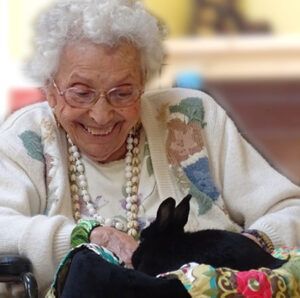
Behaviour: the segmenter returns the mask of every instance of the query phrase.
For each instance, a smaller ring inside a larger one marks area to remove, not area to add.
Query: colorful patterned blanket
[[[220,297],[233,298],[240,298],[244,297],[251,298],[269,298],[273,297],[280,298],[293,298],[300,297],[300,248],[289,248],[283,247],[277,249],[273,252],[273,256],[284,259],[290,259],[283,266],[277,269],[273,270],[266,268],[261,268],[257,270],[243,271],[238,271],[227,268],[215,268],[209,265],[193,263],[186,264],[178,270],[158,275],[161,277],[176,277],[182,282],[192,298],[215,298]],[[73,256],[76,252],[84,247],[88,248],[109,262],[117,265],[121,265],[120,261],[116,256],[106,249],[92,244],[82,244],[69,252],[61,263],[56,274],[54,281],[46,297],[51,298],[57,297],[56,293],[58,288],[64,283],[64,280]]]
[[[288,249],[290,248],[278,248],[273,253],[274,257],[285,259],[289,258],[289,261],[280,268],[273,270],[266,268],[262,268],[258,270],[242,271],[238,271],[226,268],[217,268],[207,265],[201,265],[194,263],[190,263],[183,266],[178,270],[160,275],[161,276],[176,276],[179,278],[193,298],[220,297],[230,297],[264,298],[277,297],[283,298],[300,297],[300,248]]]

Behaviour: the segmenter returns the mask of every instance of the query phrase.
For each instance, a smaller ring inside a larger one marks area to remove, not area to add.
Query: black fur
[[[156,220],[141,232],[141,241],[139,246],[133,254],[132,259],[133,268],[153,276],[165,272],[178,269],[183,265],[190,262],[196,262],[202,264],[208,264],[217,267],[226,267],[238,270],[248,270],[263,267],[274,269],[282,265],[287,261],[274,258],[253,241],[238,233],[215,229],[192,232],[184,232],[184,227],[188,219],[190,195],[188,195],[175,207],[175,200],[172,198],[165,199],[158,208]]]

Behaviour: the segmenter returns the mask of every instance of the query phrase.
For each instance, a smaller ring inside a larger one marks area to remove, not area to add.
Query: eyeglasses
[[[53,79],[53,85],[60,96],[63,96],[68,104],[73,107],[84,108],[88,108],[94,105],[101,97],[105,97],[105,98],[110,105],[117,108],[120,107],[127,107],[131,105],[137,101],[140,97],[144,90],[130,84],[126,84],[113,88],[108,91],[104,92],[100,92],[96,90],[88,88],[82,87],[71,87],[61,92]]]

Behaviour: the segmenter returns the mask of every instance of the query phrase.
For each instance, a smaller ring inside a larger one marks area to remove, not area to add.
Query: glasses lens
[[[67,89],[65,95],[66,100],[70,105],[81,106],[87,106],[89,105],[95,100],[96,96],[96,92],[93,90],[85,88],[77,88],[74,87]]]
[[[140,93],[139,89],[135,87],[132,85],[125,85],[114,88],[107,93],[107,97],[111,105],[116,106],[127,106],[135,102],[139,97]]]

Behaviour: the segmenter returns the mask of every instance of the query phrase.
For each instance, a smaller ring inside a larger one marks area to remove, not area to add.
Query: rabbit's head
[[[188,220],[189,210],[190,210],[189,203],[192,195],[188,195],[175,207],[176,203],[174,199],[170,197],[164,200],[160,205],[157,212],[156,219],[146,228],[141,232],[140,241],[140,245],[134,253],[132,257],[132,263],[134,268],[152,275],[155,275],[162,272],[161,269],[165,260],[171,256],[173,247],[173,242],[178,241],[180,237],[184,234],[184,227]]]

